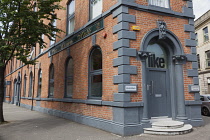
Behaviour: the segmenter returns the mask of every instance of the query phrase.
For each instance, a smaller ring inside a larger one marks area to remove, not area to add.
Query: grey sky
[[[195,19],[197,19],[198,18],[210,9],[210,0],[193,0],[193,4]]]

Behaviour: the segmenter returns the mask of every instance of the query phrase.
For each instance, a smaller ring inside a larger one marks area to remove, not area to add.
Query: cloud
[[[210,9],[210,0],[193,0],[193,7],[194,11],[195,19],[199,18],[201,16]]]

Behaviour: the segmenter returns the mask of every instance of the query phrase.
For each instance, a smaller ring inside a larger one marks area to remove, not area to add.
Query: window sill
[[[170,5],[167,9],[167,7],[163,7],[155,5],[149,4],[148,7],[154,7],[158,9],[160,8],[163,9],[161,8],[171,10]]]
[[[41,97],[38,97],[34,98],[34,100],[39,101],[41,101]]]
[[[28,97],[21,97],[21,99],[28,99]]]
[[[102,105],[102,100],[98,99],[87,99],[85,103],[88,104],[101,105]]]

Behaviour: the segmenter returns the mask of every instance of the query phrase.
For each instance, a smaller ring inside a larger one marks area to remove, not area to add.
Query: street
[[[205,121],[205,126],[201,127],[193,128],[193,132],[184,135],[168,136],[147,135],[145,134],[137,135],[135,136],[123,137],[107,132],[91,127],[73,122],[69,120],[63,119],[41,113],[12,105],[10,104],[4,103],[4,112],[5,120],[9,122],[5,124],[0,125],[0,140],[170,140],[210,140],[210,117],[203,117],[204,123]]]

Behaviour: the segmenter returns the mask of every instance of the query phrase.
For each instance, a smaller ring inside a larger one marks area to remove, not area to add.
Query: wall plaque
[[[137,86],[125,86],[125,91],[132,92],[136,92],[137,90]]]
[[[197,93],[200,92],[200,88],[199,85],[189,85],[189,92],[193,93]]]
[[[198,91],[200,91],[200,87],[196,85],[192,86],[191,85],[191,90],[194,91],[200,92]]]

